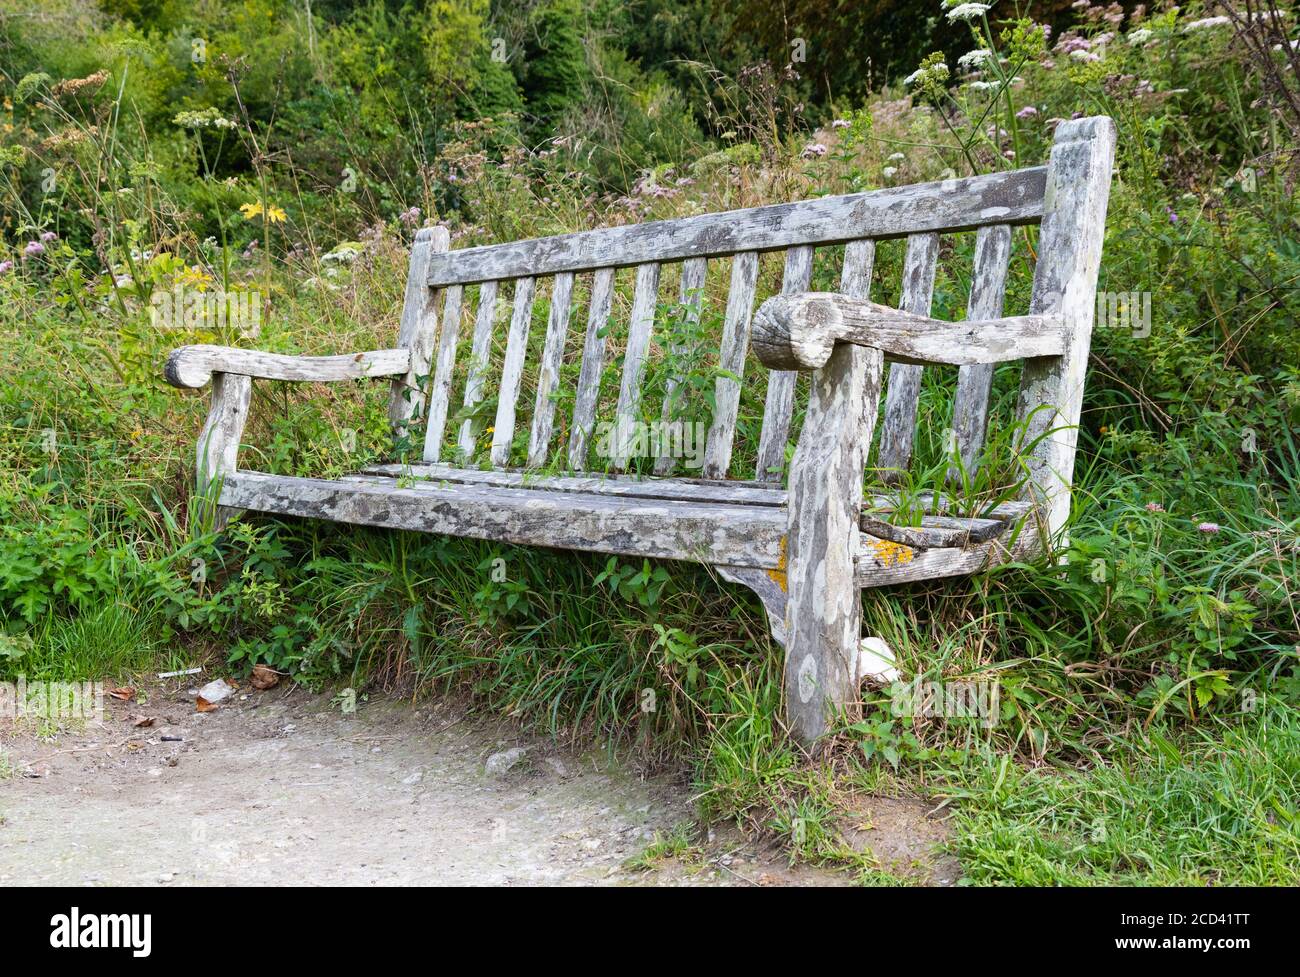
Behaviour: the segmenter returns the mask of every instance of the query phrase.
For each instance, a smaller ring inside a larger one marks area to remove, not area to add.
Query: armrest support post
[[[238,511],[217,505],[221,479],[237,470],[238,451],[247,420],[252,388],[251,378],[245,375],[218,373],[214,375],[211,406],[197,444],[196,459],[196,487],[195,502],[203,508],[212,507],[216,529],[221,530]]]

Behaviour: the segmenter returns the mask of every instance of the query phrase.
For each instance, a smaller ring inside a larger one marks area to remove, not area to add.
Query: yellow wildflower
[[[241,204],[240,211],[246,219],[250,220],[261,215],[264,220],[274,223],[284,222],[287,218],[285,211],[277,205],[264,205],[261,201]]]

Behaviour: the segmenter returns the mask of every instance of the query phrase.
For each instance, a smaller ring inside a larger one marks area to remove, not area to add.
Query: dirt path
[[[110,700],[104,722],[42,740],[29,730],[0,739],[0,772],[10,771],[0,782],[0,885],[447,884],[846,884],[844,874],[789,868],[779,852],[760,853],[739,839],[714,837],[703,856],[643,871],[625,865],[656,837],[692,820],[688,787],[672,778],[644,780],[609,766],[602,756],[568,754],[548,740],[522,739],[506,727],[467,718],[448,706],[369,700],[347,716],[327,699],[290,688],[243,692],[215,712],[198,714],[184,684],[152,690],[143,703]],[[503,774],[487,773],[487,758],[517,746],[526,750],[523,760]],[[154,717],[153,727],[134,729],[130,715]]]

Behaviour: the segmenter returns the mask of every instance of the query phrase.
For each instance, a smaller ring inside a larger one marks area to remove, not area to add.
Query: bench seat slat
[[[399,488],[396,479],[330,481],[241,471],[224,477],[220,504],[248,510],[529,545],[731,565],[779,568],[786,518],[782,508],[653,499],[613,499],[594,495],[470,485],[423,483]]]
[[[636,497],[751,505],[786,506],[787,490],[777,485],[749,480],[716,480],[681,477],[663,478],[607,473],[576,475],[544,475],[524,470],[496,470],[468,469],[446,464],[407,465],[401,464],[377,464],[363,469],[358,477],[412,478],[437,482],[586,493],[616,497]],[[921,493],[907,501],[908,509],[922,508],[927,511],[920,517],[922,526],[945,526],[972,519],[978,521],[1016,522],[1026,516],[1032,508],[1032,503],[1020,500],[980,506],[976,518],[950,515],[955,502],[947,496],[934,497],[931,493]],[[867,494],[864,504],[864,516],[884,521],[899,505],[899,497],[891,491]]]
[[[1044,166],[1014,171],[679,219],[623,226],[462,250],[448,255],[431,255],[427,282],[434,286],[592,269],[612,265],[624,267],[696,257],[719,257],[746,251],[771,251],[794,246],[841,243],[862,237],[893,238],[921,232],[970,230],[991,223],[1022,224],[1042,217],[1046,172]]]
[[[787,517],[783,507],[603,496],[519,488],[425,482],[399,488],[396,479],[380,477],[325,480],[242,471],[224,476],[219,501],[225,507],[364,525],[559,548],[781,570]],[[1037,545],[1037,535],[1027,529],[1013,539],[1001,538],[963,548],[916,549],[862,532],[854,579],[861,588],[977,572],[986,566],[1028,556]]]
[[[1028,526],[1013,539],[1004,537],[965,548],[947,547],[928,549],[914,549],[863,533],[862,547],[855,564],[855,583],[860,588],[871,588],[941,578],[974,574],[997,565],[1029,558],[1039,550],[1040,537]]]
[[[786,492],[775,486],[758,487],[742,484],[709,484],[689,480],[618,475],[540,475],[533,472],[465,469],[447,465],[408,466],[397,464],[385,464],[364,469],[365,474],[395,478],[409,476],[417,479],[456,484],[472,484],[510,488],[533,488],[541,490],[582,493],[620,497],[673,499],[691,501],[774,506],[785,506]]]

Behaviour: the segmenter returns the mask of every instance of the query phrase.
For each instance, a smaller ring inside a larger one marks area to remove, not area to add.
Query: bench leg
[[[213,377],[212,400],[208,416],[199,438],[196,454],[196,494],[192,503],[199,506],[199,521],[190,525],[205,525],[210,510],[213,529],[220,531],[242,511],[217,505],[223,476],[237,471],[237,456],[251,401],[252,382],[250,377],[232,374],[215,373]]]
[[[790,472],[787,553],[786,667],[785,684],[788,721],[792,735],[807,747],[826,732],[836,712],[856,701],[857,660],[861,641],[861,597],[854,578],[855,556],[859,543],[865,451],[874,425],[883,368],[883,354],[876,350],[841,343],[823,368],[813,373],[810,402]]]

